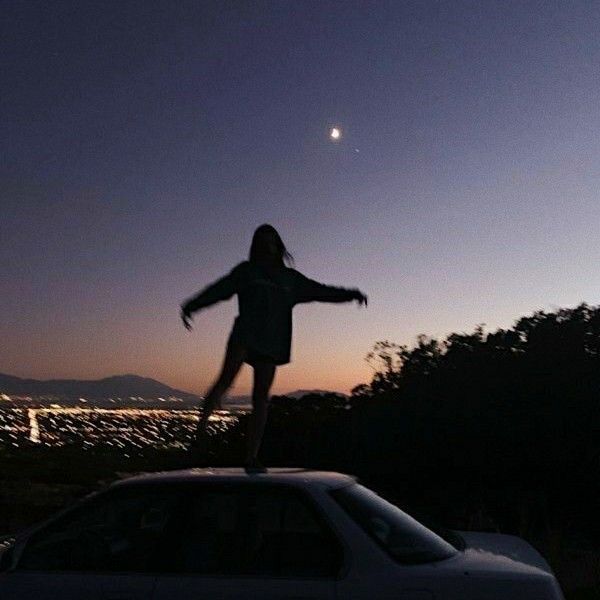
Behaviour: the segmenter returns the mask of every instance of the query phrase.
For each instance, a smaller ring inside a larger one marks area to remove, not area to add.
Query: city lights
[[[118,409],[66,407],[48,408],[0,408],[0,446],[7,445],[18,447],[27,443],[33,443],[49,447],[79,445],[84,448],[99,447],[110,447],[130,450],[141,450],[145,448],[186,448],[199,420],[199,410],[173,410],[126,408]],[[217,411],[209,419],[209,433],[213,434],[225,431],[237,422],[239,412]]]

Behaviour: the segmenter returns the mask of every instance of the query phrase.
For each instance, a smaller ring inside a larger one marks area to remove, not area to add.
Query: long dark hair
[[[289,253],[276,229],[271,224],[263,224],[256,229],[253,235],[249,256],[249,261],[265,265],[288,266],[292,266],[294,262],[293,256]],[[274,237],[277,248],[277,257],[270,254],[268,246],[265,241],[265,234],[270,234]]]

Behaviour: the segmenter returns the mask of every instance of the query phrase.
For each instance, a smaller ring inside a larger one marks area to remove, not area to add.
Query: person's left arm
[[[348,288],[328,285],[318,282],[307,277],[295,270],[295,303],[303,303],[316,301],[320,302],[341,303],[356,300],[360,304],[367,305],[368,297],[357,288]]]

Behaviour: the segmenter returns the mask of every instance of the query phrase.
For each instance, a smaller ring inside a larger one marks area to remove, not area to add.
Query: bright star
[[[330,131],[330,138],[333,140],[339,140],[341,136],[341,130],[336,127],[332,127]]]

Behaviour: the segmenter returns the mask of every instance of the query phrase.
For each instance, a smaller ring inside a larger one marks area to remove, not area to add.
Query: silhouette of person
[[[253,236],[248,260],[238,264],[227,275],[204,289],[181,305],[181,317],[185,328],[191,329],[190,321],[194,312],[237,294],[239,310],[229,337],[221,372],[206,396],[193,447],[206,450],[207,441],[207,424],[210,415],[233,382],[244,362],[252,366],[254,370],[252,400],[253,408],[248,424],[245,466],[247,470],[264,470],[257,457],[267,417],[269,393],[278,365],[289,364],[292,332],[292,310],[295,304],[317,301],[322,302],[346,302],[356,300],[359,305],[367,305],[367,296],[356,288],[351,289],[326,285],[310,279],[291,267],[293,259],[275,228],[267,223],[256,228]]]

